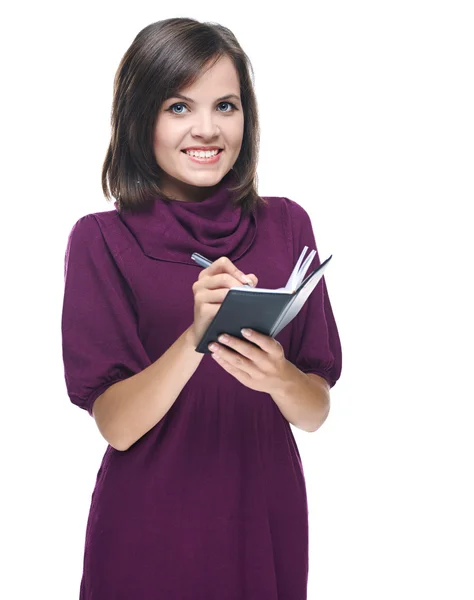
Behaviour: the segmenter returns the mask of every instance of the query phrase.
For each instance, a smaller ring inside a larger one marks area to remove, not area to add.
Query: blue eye
[[[236,105],[230,102],[226,101],[219,103],[219,105],[226,104],[228,104],[232,109],[233,110],[237,110],[237,109]],[[226,112],[232,112],[230,111],[223,111]]]
[[[175,114],[179,115],[180,114],[185,114],[182,112],[175,112],[173,109],[178,106],[183,106],[187,107],[188,106],[184,103],[176,103],[172,105],[165,111]],[[232,109],[232,110],[223,111],[219,111],[224,113],[231,112],[237,109],[236,105],[230,102],[226,101],[224,102],[220,102],[217,106],[221,105],[226,104],[233,108]]]

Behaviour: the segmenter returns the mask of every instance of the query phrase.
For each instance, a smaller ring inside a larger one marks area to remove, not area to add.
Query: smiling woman
[[[108,444],[95,482],[86,530],[80,600],[135,600],[193,598],[212,600],[305,600],[308,576],[308,507],[303,469],[290,423],[308,432],[315,431],[327,415],[329,390],[341,373],[341,348],[323,276],[297,316],[274,338],[254,330],[249,340],[235,340],[221,347],[222,360],[197,351],[198,342],[221,307],[230,288],[242,285],[245,274],[264,288],[277,289],[289,275],[304,245],[317,250],[308,213],[297,203],[285,197],[261,197],[255,189],[259,134],[256,102],[246,56],[233,34],[224,26],[177,18],[153,23],[139,33],[123,57],[115,79],[111,139],[102,173],[103,190],[116,198],[115,209],[86,215],[74,224],[67,242],[62,327],[64,371],[70,401],[90,414]],[[192,260],[193,252],[210,258],[204,270]]]
[[[215,190],[226,173],[232,169],[238,158],[242,145],[244,130],[244,112],[234,104],[223,99],[231,97],[238,99],[240,107],[240,85],[238,73],[231,58],[224,56],[206,66],[201,75],[190,85],[175,93],[171,100],[177,97],[185,99],[189,104],[166,101],[157,118],[154,133],[154,153],[157,163],[163,171],[161,179],[161,190],[169,197],[188,202],[199,202]],[[200,148],[200,153],[185,150]],[[173,110],[179,107],[183,108],[177,114]]]
[[[231,169],[235,176],[235,196],[232,203],[247,213],[264,203],[257,191],[256,175],[260,134],[257,105],[251,74],[251,63],[232,32],[220,24],[200,24],[200,34],[196,22],[190,19],[169,19],[144,27],[120,63],[115,80],[111,125],[112,135],[102,171],[102,188],[107,199],[116,198],[118,209],[141,211],[150,207],[158,194],[166,201],[200,201],[216,190],[224,175]],[[195,148],[219,147],[221,151],[216,158],[190,157],[181,150]]]

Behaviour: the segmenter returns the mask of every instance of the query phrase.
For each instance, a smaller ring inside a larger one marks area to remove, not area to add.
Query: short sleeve
[[[106,243],[96,218],[91,214],[78,219],[68,237],[64,266],[64,294],[61,325],[64,371],[67,393],[72,403],[92,414],[93,403],[108,387],[139,372],[152,364],[138,336],[137,320],[131,292]]]
[[[325,378],[331,388],[340,377],[342,366],[342,356],[341,345],[338,331],[331,305],[324,274],[294,320],[289,324],[292,327],[288,359],[299,369],[306,373],[313,373]],[[318,250],[310,219],[305,209],[293,201],[289,201],[292,217],[294,263],[296,262],[304,247],[308,247],[305,258],[311,250]],[[322,261],[318,251],[307,271],[306,276],[321,264]],[[328,269],[332,268],[330,263]]]

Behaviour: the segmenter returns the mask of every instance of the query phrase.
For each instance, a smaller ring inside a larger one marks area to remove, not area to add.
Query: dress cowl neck
[[[151,209],[137,213],[118,211],[116,201],[114,205],[121,219],[132,233],[145,254],[152,258],[179,263],[196,264],[191,257],[192,253],[196,252],[213,261],[224,255],[232,261],[239,259],[252,245],[255,239],[257,227],[256,211],[251,211],[245,215],[240,207],[234,207],[232,203],[235,193],[228,190],[235,184],[235,173],[231,170],[222,180],[219,185],[210,196],[199,202],[191,202],[175,200],[166,201],[159,196],[154,196]]]

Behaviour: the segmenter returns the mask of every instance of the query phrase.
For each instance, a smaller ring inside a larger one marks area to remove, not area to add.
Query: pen
[[[198,253],[193,253],[191,257],[196,263],[205,268],[209,267],[212,263],[212,261],[211,261],[200,254]],[[253,286],[249,284],[241,284],[244,286],[252,288]]]

